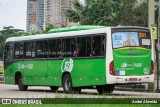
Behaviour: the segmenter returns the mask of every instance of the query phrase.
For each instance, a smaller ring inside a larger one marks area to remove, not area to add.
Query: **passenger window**
[[[13,53],[13,49],[11,45],[7,44],[5,47],[4,60],[6,62],[10,62],[12,59]]]
[[[91,55],[91,36],[86,36],[88,37],[78,37],[77,40],[76,51],[77,49],[77,57],[90,57]]]
[[[75,57],[76,55],[75,56],[76,52],[75,54],[76,50],[76,47],[75,49],[76,46],[75,47],[76,44],[75,38],[71,38],[70,45],[70,49],[71,47],[70,52],[71,57]]]
[[[86,48],[87,50],[86,45],[86,39],[87,41],[86,37],[78,37],[77,40],[77,44],[76,48],[77,52],[77,57],[85,57],[86,55]]]
[[[92,56],[104,56],[105,44],[105,37],[103,36],[93,36],[92,39]]]
[[[36,58],[46,58],[48,54],[47,55],[48,43],[47,41],[37,41],[36,44]]]
[[[70,38],[66,38],[68,39],[62,39],[62,57],[70,57],[71,56],[70,51],[70,42],[71,44]]]
[[[60,56],[61,52],[61,39],[55,39],[53,40],[49,40],[49,58],[58,58]]]
[[[15,46],[14,57],[16,59],[23,59],[23,43],[15,43],[14,48]]]
[[[86,51],[87,56],[86,54],[87,57],[91,56],[91,37],[89,37],[91,36],[87,37],[87,51],[86,49],[87,53]]]
[[[33,42],[25,42],[25,59],[30,59],[35,57],[35,48]]]

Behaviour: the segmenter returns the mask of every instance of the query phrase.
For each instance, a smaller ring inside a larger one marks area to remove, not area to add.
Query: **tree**
[[[14,29],[14,27],[12,26],[7,26],[9,27],[4,27],[3,30],[0,31],[0,32],[2,35],[9,34],[16,34],[18,32],[24,32],[24,30],[18,29]]]
[[[47,32],[51,29],[54,29],[55,28],[53,24],[49,23],[47,23],[45,28],[45,32]]]
[[[11,37],[20,36],[26,36],[30,34],[26,32],[23,31],[25,30],[17,29],[16,29],[12,26],[7,26],[9,27],[4,27],[3,30],[0,31],[0,59],[2,59],[4,49],[4,45],[7,38]]]
[[[148,13],[147,8],[148,8],[147,4],[142,3],[142,4],[137,3],[137,1],[135,0],[86,0],[85,5],[80,3],[78,0],[75,0],[73,3],[73,9],[69,10],[66,11],[66,15],[72,23],[73,22],[78,22],[83,25],[96,25],[115,26],[119,25],[128,26],[134,25],[139,26],[147,26],[146,24],[148,21],[147,17]],[[142,17],[144,18],[139,18]]]

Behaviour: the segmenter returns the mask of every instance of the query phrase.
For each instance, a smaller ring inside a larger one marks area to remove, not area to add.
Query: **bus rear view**
[[[109,80],[108,78],[108,83],[122,84],[125,83],[145,83],[154,82],[154,71],[153,54],[153,50],[152,46],[150,30],[149,29],[141,28],[114,28],[113,27],[111,36],[112,44],[113,59],[110,63],[109,68],[109,75],[111,76]]]

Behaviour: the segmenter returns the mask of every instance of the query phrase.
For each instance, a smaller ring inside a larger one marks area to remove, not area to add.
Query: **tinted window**
[[[47,48],[48,50],[48,42],[46,41],[36,41],[36,58],[46,58],[48,54],[46,53],[48,53]]]
[[[11,45],[7,44],[5,47],[5,49],[4,58],[5,62],[11,61],[13,56],[13,49]]]
[[[77,40],[77,47],[76,45],[77,53],[77,57],[86,57],[86,51],[87,49],[86,44],[87,46],[86,41],[87,41],[86,37],[78,37]]]
[[[75,48],[75,38],[65,38],[67,39],[63,39],[62,42],[62,47],[63,57],[74,57],[73,52],[74,54]]]
[[[30,59],[35,57],[35,49],[34,42],[25,42],[25,47],[24,45],[25,49],[25,54],[24,55],[26,59]]]
[[[63,52],[62,56],[65,57],[70,57],[71,56],[70,51],[70,42],[71,44],[70,38],[66,38],[68,39],[62,39],[62,54]]]
[[[93,36],[92,39],[92,56],[104,56],[105,44],[105,37],[101,35],[99,36]]]
[[[74,53],[76,49],[76,39],[75,38],[71,38],[70,41],[70,49],[71,47],[70,51],[71,57],[75,57]]]
[[[52,58],[58,58],[60,56],[61,52],[61,39],[56,39],[52,40],[49,40],[49,57]]]
[[[23,43],[15,43],[14,46],[15,47],[14,54],[14,58],[17,59],[23,59]]]

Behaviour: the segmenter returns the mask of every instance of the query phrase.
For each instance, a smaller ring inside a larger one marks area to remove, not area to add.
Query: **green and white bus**
[[[78,26],[78,27],[54,29],[50,30],[48,34],[33,35],[29,36],[13,37],[7,39],[5,44],[4,61],[4,70],[5,84],[17,84],[20,91],[26,91],[29,86],[50,86],[51,90],[57,91],[59,87],[63,87],[65,93],[80,92],[84,88],[88,88],[95,87],[100,94],[105,93],[111,93],[114,89],[114,85],[119,84],[124,84],[147,83],[154,82],[154,63],[153,48],[151,36],[150,29],[141,27],[116,27],[94,26]]]

